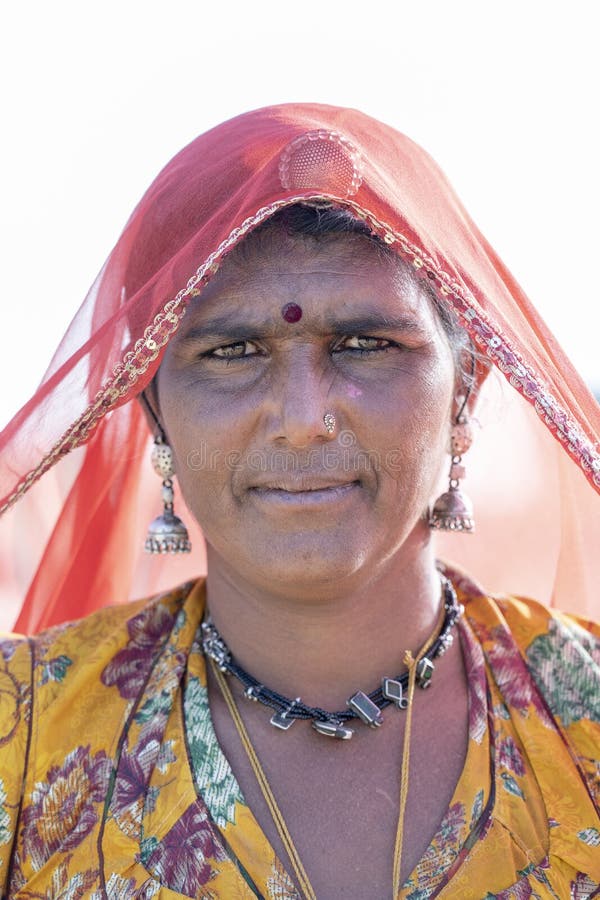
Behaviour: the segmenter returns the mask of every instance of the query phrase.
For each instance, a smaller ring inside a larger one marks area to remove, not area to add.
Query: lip
[[[317,491],[357,483],[357,479],[335,476],[335,474],[299,473],[295,474],[285,473],[277,474],[273,473],[262,481],[258,478],[250,487],[257,490],[279,490],[291,493]]]
[[[249,491],[250,495],[260,502],[275,506],[279,505],[287,507],[313,507],[340,503],[350,498],[360,486],[359,481],[327,483],[311,481],[301,484],[274,484],[253,486]]]

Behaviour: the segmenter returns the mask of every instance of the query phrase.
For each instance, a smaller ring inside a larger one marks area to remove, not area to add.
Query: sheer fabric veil
[[[487,589],[523,593],[589,617],[598,617],[600,498],[600,408],[531,303],[475,226],[434,161],[408,138],[357,111],[312,104],[291,104],[254,111],[230,120],[196,139],[163,168],[140,202],[58,348],[37,392],[0,435],[0,529],[3,539],[1,598],[25,597],[16,626],[25,632],[86,614],[96,607],[152,593],[203,572],[205,561],[199,529],[191,536],[196,548],[190,558],[147,558],[142,551],[146,523],[158,512],[159,488],[148,462],[149,432],[138,403],[132,402],[157,371],[164,348],[178,326],[191,297],[199,295],[227,252],[257,224],[284,206],[300,201],[329,202],[348,208],[399,253],[456,313],[479,351],[490,359],[493,372],[482,387],[478,414],[482,427],[467,457],[468,473],[465,488],[476,504],[478,533],[440,538],[440,555],[466,567]]]

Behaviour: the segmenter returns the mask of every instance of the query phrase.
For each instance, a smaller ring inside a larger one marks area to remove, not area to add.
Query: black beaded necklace
[[[408,683],[408,671],[395,678],[386,677],[382,679],[380,687],[368,694],[358,691],[347,700],[347,709],[335,712],[304,704],[299,697],[292,700],[264,686],[235,662],[225,642],[209,617],[202,624],[202,644],[204,653],[214,661],[222,673],[233,675],[243,686],[246,699],[260,703],[274,710],[269,723],[280,730],[288,730],[296,720],[310,720],[314,729],[320,734],[344,740],[351,738],[354,732],[347,724],[353,720],[359,720],[374,728],[383,725],[382,710],[392,704],[401,709],[407,709],[408,700],[405,696]],[[440,631],[427,654],[417,663],[416,682],[419,687],[425,689],[430,686],[435,666],[433,660],[442,655],[453,642],[452,629],[465,609],[459,604],[452,584],[445,576],[441,576],[444,599],[444,615]]]

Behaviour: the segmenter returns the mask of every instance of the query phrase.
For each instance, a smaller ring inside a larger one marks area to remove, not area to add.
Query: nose
[[[338,413],[331,398],[332,376],[323,371],[323,367],[318,365],[311,355],[307,354],[300,359],[290,360],[278,371],[271,388],[273,408],[272,435],[276,440],[284,441],[289,445],[300,449],[332,440],[335,436],[335,419],[330,418]]]

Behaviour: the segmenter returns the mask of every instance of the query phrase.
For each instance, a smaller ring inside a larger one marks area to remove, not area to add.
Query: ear
[[[452,413],[454,423],[460,417],[472,417],[477,403],[479,378],[477,355],[469,341],[469,346],[462,348],[460,355],[460,362],[457,367],[455,385],[455,390]]]
[[[137,399],[143,410],[150,432],[154,435],[160,434],[165,440],[165,434],[161,419],[156,384],[154,378],[145,389],[138,395]]]

